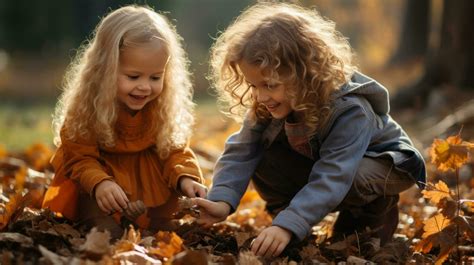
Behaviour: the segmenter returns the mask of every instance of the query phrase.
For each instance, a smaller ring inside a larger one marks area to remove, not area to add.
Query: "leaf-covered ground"
[[[178,227],[174,232],[137,230],[127,222],[122,223],[128,229],[121,240],[110,243],[108,234],[94,230],[83,231],[81,224],[68,222],[46,209],[40,209],[43,194],[51,179],[52,173],[48,162],[53,152],[52,148],[40,143],[21,151],[13,151],[0,147],[0,177],[2,184],[0,203],[0,264],[203,264],[317,264],[321,263],[336,264],[343,262],[348,264],[393,263],[406,264],[457,263],[474,264],[474,226],[473,215],[474,210],[473,150],[473,124],[472,117],[460,122],[450,122],[448,116],[465,110],[458,108],[429,122],[422,115],[417,119],[409,112],[400,113],[400,119],[405,122],[418,147],[422,150],[428,162],[429,180],[428,188],[422,192],[414,188],[403,193],[400,202],[400,222],[394,240],[382,248],[369,231],[349,236],[342,241],[334,242],[331,238],[331,228],[338,213],[332,213],[314,227],[312,236],[303,242],[290,244],[279,258],[268,260],[254,256],[249,250],[250,243],[262,228],[271,224],[271,219],[264,210],[264,203],[251,187],[242,199],[240,208],[228,220],[209,229],[205,229],[196,225],[193,218],[199,212],[183,197],[181,211],[176,214]],[[213,165],[222,150],[226,137],[239,128],[236,124],[224,121],[223,116],[200,113],[192,146],[197,154],[204,173],[210,186]],[[443,138],[436,140],[429,135],[436,129]],[[460,124],[465,126],[459,134]],[[472,108],[473,101],[466,108]],[[457,135],[448,139],[447,135]]]

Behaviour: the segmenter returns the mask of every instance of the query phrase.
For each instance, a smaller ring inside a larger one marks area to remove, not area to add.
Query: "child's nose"
[[[151,85],[150,83],[145,81],[146,82],[143,82],[138,85],[138,89],[141,90],[142,90],[146,91],[151,89]]]

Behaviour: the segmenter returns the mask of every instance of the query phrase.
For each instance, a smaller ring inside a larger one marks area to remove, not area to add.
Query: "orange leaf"
[[[451,194],[447,184],[440,180],[438,183],[433,186],[431,183],[431,185],[427,185],[427,189],[422,191],[424,198],[429,199],[431,203],[435,204],[439,203],[441,199],[446,198],[451,198]]]
[[[4,209],[0,208],[0,230],[4,229],[8,224],[10,220],[16,211],[21,210],[25,207],[27,199],[27,196],[22,196],[21,192],[15,194],[10,196],[9,201],[3,208]]]
[[[430,150],[431,162],[438,167],[438,169],[442,171],[446,171],[450,169],[455,169],[459,168],[468,161],[469,149],[472,148],[472,144],[467,142],[463,142],[459,135],[447,137],[447,140],[435,139]]]
[[[148,248],[148,253],[156,255],[163,258],[170,258],[179,252],[183,251],[183,241],[178,235],[173,232],[167,232],[159,231],[155,236],[157,240],[157,248]]]
[[[42,143],[37,143],[32,145],[25,150],[25,154],[34,169],[42,171],[49,163],[49,161],[52,156],[53,152],[49,147]]]
[[[23,190],[27,175],[27,169],[25,166],[21,166],[17,172],[15,174],[15,189],[17,192],[21,192]]]
[[[445,217],[441,214],[438,214],[423,222],[424,223],[424,227],[423,228],[425,232],[423,233],[422,238],[426,238],[431,235],[438,233],[441,231],[450,224],[450,220]]]

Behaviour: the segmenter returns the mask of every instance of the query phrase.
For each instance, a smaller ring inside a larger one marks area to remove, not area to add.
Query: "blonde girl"
[[[187,67],[188,63],[179,36],[174,28],[164,16],[145,6],[125,6],[110,13],[101,20],[92,39],[83,46],[66,74],[63,92],[57,106],[54,120],[55,142],[58,148],[52,160],[55,176],[42,205],[62,214],[69,219],[78,220],[87,225],[109,230],[114,238],[121,237],[122,229],[116,221],[122,215],[144,227],[157,229],[167,227],[176,208],[178,193],[193,197],[206,195],[206,188],[201,184],[202,176],[196,158],[187,145],[193,123],[192,85]],[[144,209],[148,209],[146,214],[142,214]]]
[[[213,183],[207,199],[197,198],[193,201],[201,208],[200,223],[206,225],[221,221],[236,209],[242,196],[251,180],[266,204],[267,209],[274,217],[272,226],[261,231],[252,244],[254,254],[270,257],[279,256],[291,240],[301,241],[310,233],[311,227],[323,219],[330,211],[341,211],[334,227],[334,240],[357,231],[365,231],[366,226],[374,230],[373,237],[380,239],[382,245],[390,240],[398,224],[398,194],[418,181],[425,181],[425,169],[423,159],[402,129],[389,115],[388,92],[381,84],[357,71],[353,61],[353,54],[347,41],[335,29],[334,23],[321,17],[316,11],[290,4],[278,3],[258,3],[244,11],[218,38],[212,49],[212,79],[221,100],[229,105],[230,114],[243,120],[241,130],[228,138],[225,149],[215,168]]]

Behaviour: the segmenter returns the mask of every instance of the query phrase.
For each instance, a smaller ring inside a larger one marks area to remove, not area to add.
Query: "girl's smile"
[[[241,71],[252,90],[252,96],[259,104],[263,104],[273,117],[277,119],[285,118],[292,110],[290,103],[285,92],[286,88],[285,85],[278,80],[273,79],[269,77],[267,72],[263,70],[257,65],[250,64],[243,59],[238,65]]]

